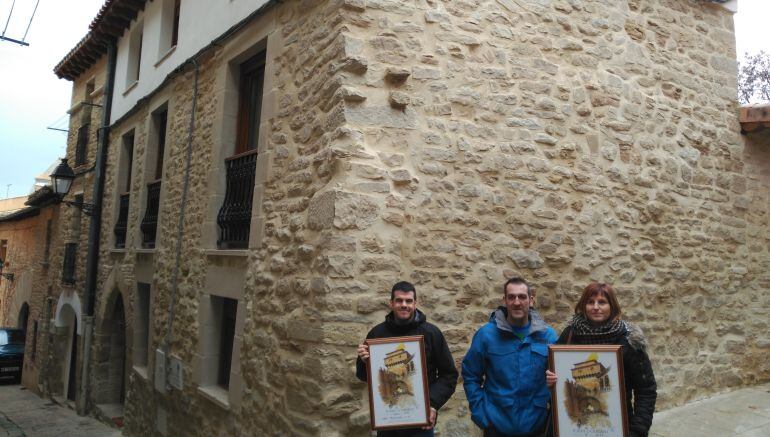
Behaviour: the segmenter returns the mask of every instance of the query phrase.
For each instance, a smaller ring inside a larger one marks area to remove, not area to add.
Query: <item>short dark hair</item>
[[[396,291],[407,292],[414,292],[414,299],[417,300],[417,293],[414,285],[409,282],[405,281],[400,281],[393,285],[391,292],[391,301],[394,300],[394,295]]]
[[[506,296],[507,287],[509,284],[520,285],[525,285],[526,287],[528,296],[530,297],[532,296],[530,284],[527,281],[520,277],[512,277],[505,282],[503,286],[503,295]]]

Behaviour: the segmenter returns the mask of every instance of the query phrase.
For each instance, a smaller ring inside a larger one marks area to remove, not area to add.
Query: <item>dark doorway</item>
[[[77,351],[77,319],[74,319],[72,329],[72,342],[71,347],[69,371],[67,389],[67,399],[74,401],[76,400],[76,381],[77,359],[78,354]]]
[[[18,318],[17,327],[25,331],[26,333],[29,316],[29,306],[25,301],[21,307]]]

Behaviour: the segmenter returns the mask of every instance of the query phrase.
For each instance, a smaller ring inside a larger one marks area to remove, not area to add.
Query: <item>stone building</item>
[[[736,98],[735,42],[730,6],[695,0],[560,1],[552,0],[315,0],[230,2],[109,0],[96,18],[87,37],[57,66],[56,73],[73,81],[76,95],[94,69],[104,69],[106,46],[116,47],[114,67],[105,67],[115,84],[109,121],[93,342],[86,395],[89,405],[123,405],[127,435],[363,435],[369,423],[366,387],[354,378],[355,344],[385,315],[388,287],[399,278],[415,282],[427,317],[443,329],[458,363],[476,329],[498,303],[504,278],[518,274],[534,281],[539,309],[550,323],[561,329],[587,281],[613,282],[628,318],[647,330],[662,406],[670,406],[723,389],[770,379],[768,324],[770,163],[766,143],[741,137]],[[439,435],[468,435],[474,433],[461,388],[440,414]]]
[[[48,187],[42,187],[26,198],[21,207],[10,212],[0,213],[0,259],[2,263],[0,279],[0,326],[20,328],[26,330],[26,342],[22,378],[22,384],[31,391],[40,394],[45,393],[49,344],[47,334],[50,325],[51,303],[49,284],[53,273],[56,269],[51,267],[56,257],[52,243],[58,239],[58,228],[60,212],[57,198]]]

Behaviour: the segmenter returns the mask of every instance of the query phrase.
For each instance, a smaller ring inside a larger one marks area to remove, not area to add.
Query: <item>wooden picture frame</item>
[[[558,377],[557,383],[551,388],[554,437],[629,437],[621,346],[617,345],[549,345],[549,367]]]
[[[414,336],[368,339],[364,342],[369,346],[369,358],[367,362],[367,375],[371,424],[371,430],[384,430],[410,428],[417,428],[430,425],[430,410],[424,340],[423,335]]]

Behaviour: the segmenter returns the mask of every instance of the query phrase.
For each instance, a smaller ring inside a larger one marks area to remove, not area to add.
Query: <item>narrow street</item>
[[[91,417],[80,417],[72,410],[45,399],[39,397],[25,389],[19,384],[0,383],[0,437],[18,437],[23,436],[32,437],[65,436],[91,437],[120,436],[121,432],[106,425]]]

